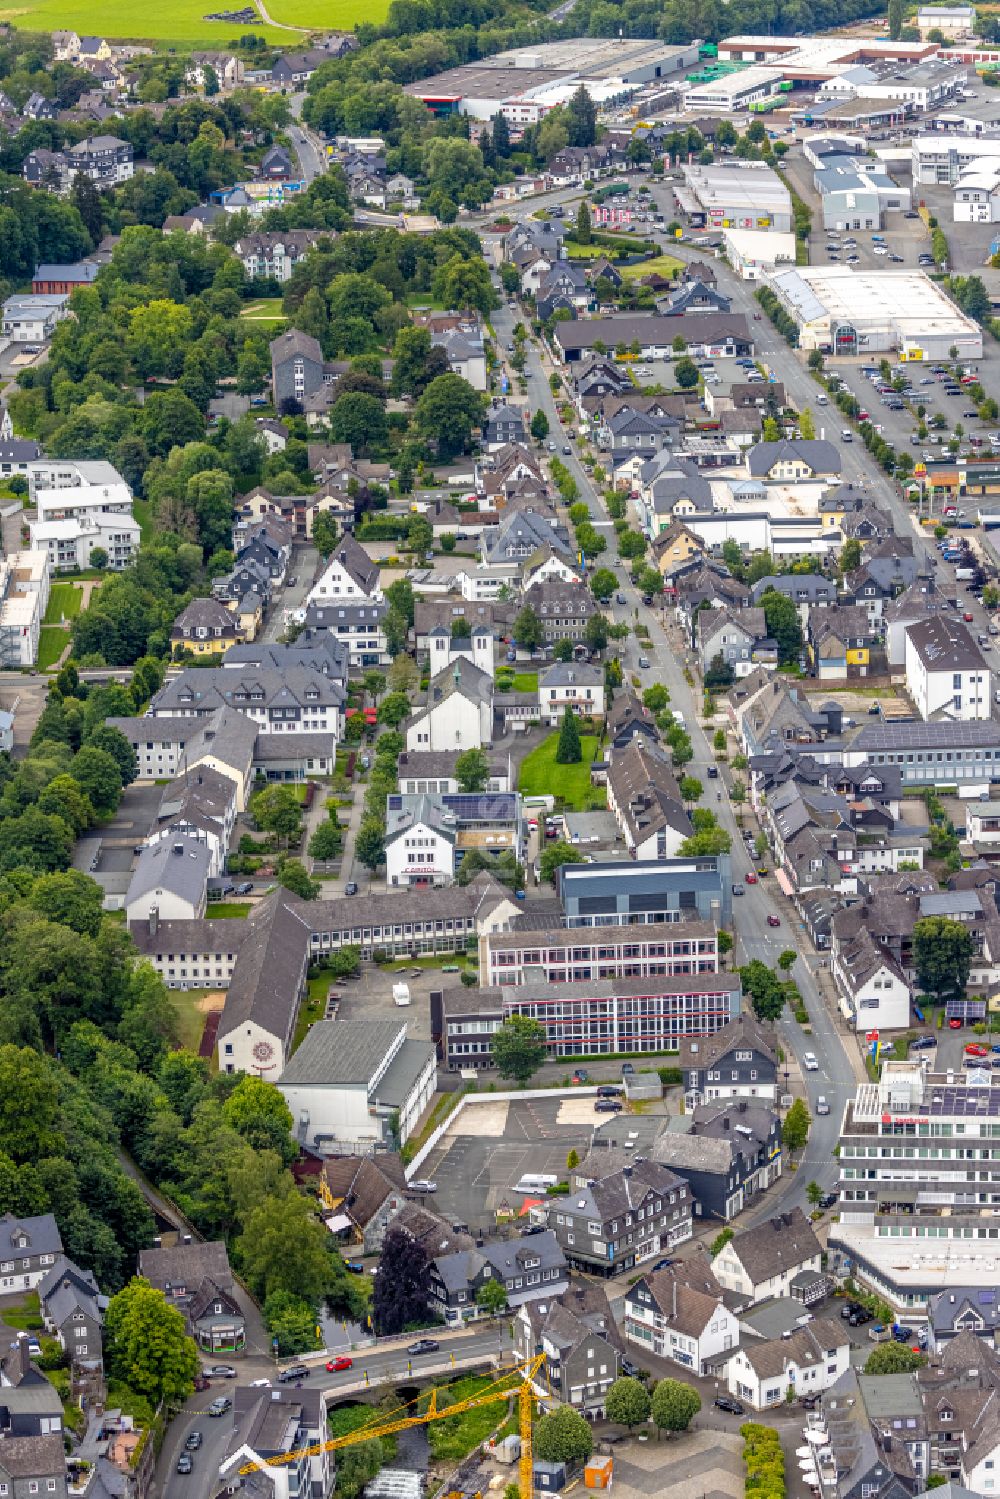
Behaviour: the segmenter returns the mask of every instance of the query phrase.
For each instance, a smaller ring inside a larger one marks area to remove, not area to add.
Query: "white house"
[[[260,1499],[293,1499],[302,1492],[327,1496],[333,1487],[333,1459],[324,1444],[326,1433],[326,1404],[322,1390],[277,1385],[273,1388],[244,1385],[235,1388],[232,1430],[217,1469],[219,1488],[226,1489],[241,1486],[240,1471],[251,1464]],[[282,1454],[287,1454],[290,1461],[280,1461]]]
[[[0,558],[0,664],[7,668],[33,666],[37,659],[41,625],[49,599],[50,581],[48,554],[43,550],[25,550]]]
[[[984,802],[968,802],[966,812],[966,839],[976,844],[994,846],[1000,843],[1000,801],[988,801]]]
[[[307,602],[320,601],[348,600],[358,602],[383,599],[383,595],[379,587],[379,566],[349,533],[341,539],[321,575],[307,595]]]
[[[845,940],[840,940],[835,927],[831,959],[831,973],[837,985],[841,1011],[857,1031],[905,1029],[910,1024],[911,1002],[911,987],[895,959],[876,942],[867,928],[862,928]]]
[[[51,337],[58,322],[69,314],[68,294],[24,294],[11,296],[3,303],[2,322],[2,335],[16,344],[41,344]]]
[[[604,717],[604,674],[602,666],[576,662],[556,662],[539,678],[538,689],[539,712],[543,722],[555,727],[560,723],[566,708],[577,714],[593,717]]]
[[[790,1294],[791,1281],[803,1270],[819,1271],[821,1267],[821,1247],[811,1226],[800,1208],[796,1207],[752,1228],[740,1231],[724,1246],[712,1261],[712,1271],[722,1287],[746,1298],[748,1304]]]
[[[292,1114],[295,1138],[314,1152],[337,1154],[395,1144],[392,1123],[398,1114],[398,1143],[405,1141],[429,1102],[436,1085],[436,1059],[433,1043],[407,1039],[407,1024],[394,1020],[337,1021],[321,1021],[312,1026],[285,1067],[277,1083]]]
[[[32,548],[46,549],[52,570],[82,569],[91,565],[91,552],[101,548],[107,555],[107,568],[120,571],[129,565],[140,543],[140,529],[132,514],[132,493],[127,483],[111,464],[103,461],[54,460],[40,459],[28,464],[29,495],[38,516],[29,526]]]
[[[705,1375],[721,1353],[738,1348],[739,1340],[739,1321],[725,1305],[720,1294],[686,1283],[668,1268],[645,1274],[625,1292],[624,1338],[647,1352],[672,1360],[698,1375]]]
[[[426,704],[408,720],[405,731],[407,751],[463,750],[483,747],[493,741],[493,678],[464,657],[459,657],[451,666],[430,681]]]
[[[987,720],[991,717],[991,672],[968,628],[963,622],[942,614],[920,619],[906,628],[905,673],[907,688],[922,718],[926,721],[937,719],[960,721]]]
[[[419,888],[424,886],[450,884],[454,878],[457,831],[454,818],[449,816],[438,800],[421,795],[416,806],[409,806],[389,812],[385,836],[386,882],[390,887]]]
[[[207,844],[182,834],[160,842],[144,845],[137,861],[125,898],[126,917],[129,922],[146,920],[153,910],[164,920],[191,920],[201,918],[205,912],[207,883],[211,862],[211,853]]]
[[[790,1388],[798,1396],[818,1394],[830,1388],[849,1368],[850,1343],[843,1321],[820,1317],[793,1331],[790,1337],[742,1344],[726,1365],[729,1391],[737,1398],[758,1410],[784,1405]]]
[[[450,631],[443,626],[436,627],[428,632],[427,641],[429,658],[430,676],[435,677],[460,659],[469,660],[481,671],[493,679],[495,670],[493,633],[485,624],[473,628],[469,635],[453,637]]]

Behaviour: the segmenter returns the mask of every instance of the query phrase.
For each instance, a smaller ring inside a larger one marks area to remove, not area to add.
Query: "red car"
[[[353,1366],[353,1361],[350,1357],[344,1356],[340,1356],[326,1362],[325,1369],[329,1372],[338,1372],[351,1369]]]
[[[769,927],[780,927],[780,920],[776,915],[769,914],[767,917],[767,923]]]
[[[758,875],[753,871],[749,871],[745,878],[747,884],[756,884],[758,881]]]
[[[948,1027],[953,1030],[957,1030],[961,1029],[962,1023],[960,1019],[954,1017],[948,1020]]]
[[[969,623],[973,622],[974,618],[973,612],[968,611],[963,612],[963,618],[965,622]]]
[[[974,1057],[985,1057],[990,1055],[990,1048],[980,1043],[967,1043],[964,1048],[964,1052],[968,1055]]]

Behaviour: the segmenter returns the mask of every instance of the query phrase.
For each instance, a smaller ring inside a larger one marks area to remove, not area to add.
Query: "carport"
[[[967,1025],[986,1021],[986,1001],[978,999],[947,1000],[945,1015],[947,1022],[956,1019]]]

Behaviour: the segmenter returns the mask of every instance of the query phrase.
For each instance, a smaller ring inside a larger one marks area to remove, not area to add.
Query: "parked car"
[[[746,874],[745,879],[746,883],[753,885],[759,881],[755,871],[751,870]]]
[[[234,888],[234,893],[238,895],[243,896],[251,894],[254,888],[252,882],[240,882]]]
[[[234,1379],[238,1376],[235,1366],[220,1364],[209,1367],[204,1371],[207,1377],[212,1378]]]
[[[746,1413],[743,1404],[734,1398],[726,1395],[721,1395],[715,1399],[714,1403],[715,1407],[727,1413],[738,1416],[742,1416]]]
[[[619,1097],[622,1091],[621,1086],[609,1084],[604,1084],[597,1087],[597,1096],[600,1098],[610,1098]]]
[[[427,1179],[416,1179],[408,1184],[408,1189],[413,1192],[424,1194],[431,1194],[437,1192],[437,1183]]]
[[[578,1068],[574,1071],[571,1082],[576,1085],[588,1083],[590,1075],[586,1069]]]
[[[598,1098],[595,1102],[594,1106],[595,1112],[608,1113],[616,1113],[621,1111],[623,1106],[620,1100],[611,1098]]]
[[[937,1044],[936,1037],[929,1035],[922,1035],[914,1038],[910,1044],[912,1049],[919,1050],[936,1048]]]
[[[635,1071],[634,1065],[630,1062],[627,1061],[622,1063],[621,1070],[621,1074],[623,1078],[632,1075],[634,1075]]]
[[[818,1204],[821,1209],[827,1209],[834,1206],[839,1200],[837,1193],[829,1192],[821,1195]]]
[[[345,887],[345,896],[356,896],[358,893],[358,887],[357,883],[353,881],[349,881]]]
[[[990,1047],[980,1042],[973,1042],[965,1044],[964,1051],[967,1055],[974,1057],[984,1057],[989,1055],[990,1051]]]
[[[407,1346],[407,1353],[412,1356],[418,1356],[438,1351],[440,1345],[436,1339],[428,1338],[422,1338]]]

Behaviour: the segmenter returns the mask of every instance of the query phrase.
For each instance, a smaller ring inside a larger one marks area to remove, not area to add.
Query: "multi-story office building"
[[[863,1084],[847,1107],[840,1143],[840,1218],[831,1228],[830,1250],[851,1263],[853,1273],[909,1315],[925,1314],[929,1298],[948,1287],[973,1283],[994,1284],[1000,1275],[1000,1078],[987,1067],[959,1073],[932,1073],[915,1061],[884,1063],[881,1082]]]
[[[685,921],[692,916],[725,928],[731,923],[731,865],[728,855],[674,858],[587,864],[564,865],[560,869],[558,888],[564,907],[567,928]]]
[[[705,974],[718,972],[718,930],[706,922],[695,920],[680,923],[666,922],[633,927],[618,925],[489,933],[480,940],[480,976],[486,984],[517,985],[538,981],[549,984],[588,984],[595,980]]]

